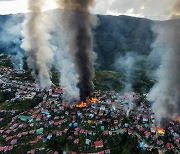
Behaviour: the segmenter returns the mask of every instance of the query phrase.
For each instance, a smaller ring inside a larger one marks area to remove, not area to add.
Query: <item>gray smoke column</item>
[[[68,23],[67,24],[67,28],[70,33],[69,39],[70,53],[72,55],[75,66],[76,71],[78,75],[78,86],[80,93],[80,99],[81,101],[85,101],[87,96],[88,97],[93,97],[94,87],[92,80],[94,76],[94,66],[95,54],[93,51],[93,40],[92,36],[91,29],[96,23],[96,18],[92,15],[90,13],[89,9],[93,4],[93,0],[58,0],[59,7],[63,6],[64,8],[64,15],[66,18]]]
[[[180,12],[180,1],[177,1],[177,2],[175,6],[172,10],[172,15],[171,13],[172,18],[176,18],[178,20],[172,20],[166,23],[162,22],[160,24],[156,24],[153,28],[154,32],[158,35],[153,45],[153,52],[159,52],[159,55],[161,55],[161,62],[159,68],[156,72],[156,78],[157,82],[156,83],[152,89],[149,94],[148,99],[153,102],[152,108],[155,114],[156,122],[161,125],[164,126],[171,120],[177,118],[177,116],[180,116],[180,68],[179,70],[180,64],[180,33],[179,29],[180,25],[180,21],[178,16]]]
[[[51,46],[49,43],[49,41],[51,37],[48,32],[48,28],[44,25],[48,25],[48,15],[42,12],[42,8],[44,1],[45,0],[29,0],[28,2],[28,6],[30,13],[25,16],[25,21],[24,21],[22,34],[24,38],[21,47],[23,49],[26,51],[27,60],[29,68],[32,70],[32,73],[41,88],[47,88],[51,86],[51,78],[50,74],[51,66],[53,59],[53,53],[51,50]]]
[[[65,16],[62,15],[64,14],[62,10],[56,10],[56,11],[52,13],[52,17],[51,17],[53,25],[53,29],[56,30],[53,38],[52,40],[53,44],[55,44],[57,48],[54,48],[54,56],[55,60],[54,61],[54,65],[59,74],[60,79],[59,79],[61,87],[63,88],[63,99],[66,101],[71,102],[74,100],[79,100],[79,90],[77,87],[78,79],[78,75],[75,69],[75,65],[74,64],[72,55],[69,52],[69,44],[68,42],[70,35],[66,27],[68,27],[66,25],[67,21]],[[58,32],[57,30],[58,28]]]

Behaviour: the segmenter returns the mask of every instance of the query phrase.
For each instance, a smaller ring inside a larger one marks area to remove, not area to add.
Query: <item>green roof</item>
[[[119,132],[122,136],[125,132],[122,128]]]
[[[33,119],[31,117],[27,116],[20,115],[20,117],[19,115],[20,120],[25,121],[31,121]]]
[[[38,134],[43,134],[44,128],[39,128],[41,129],[37,129],[36,132]]]
[[[125,123],[125,127],[128,127],[130,125],[127,123]]]
[[[148,128],[149,128],[149,125],[148,124],[144,124],[145,127]]]

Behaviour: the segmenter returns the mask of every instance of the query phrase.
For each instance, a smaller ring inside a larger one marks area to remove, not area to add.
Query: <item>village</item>
[[[144,151],[152,153],[180,153],[180,117],[168,124],[166,128],[161,128],[155,125],[154,115],[151,110],[151,104],[146,99],[146,94],[131,93],[121,94],[114,91],[107,91],[105,92],[97,90],[95,92],[95,97],[84,102],[77,103],[75,102],[67,102],[63,100],[63,89],[59,86],[53,86],[47,91],[41,91],[38,87],[36,83],[28,81],[24,81],[20,79],[19,74],[24,74],[25,70],[21,71],[7,67],[0,67],[0,93],[13,93],[12,97],[0,103],[0,153],[29,153],[27,154],[42,153],[56,154],[61,153],[70,153],[74,154],[79,153],[90,153],[105,154],[121,152],[125,151],[130,148],[129,143],[132,146],[130,150],[139,151]],[[33,101],[36,101],[33,107],[29,104]],[[26,104],[30,108],[21,108],[20,106],[25,106]],[[19,107],[15,104],[19,103]],[[123,146],[126,142],[127,146]]]

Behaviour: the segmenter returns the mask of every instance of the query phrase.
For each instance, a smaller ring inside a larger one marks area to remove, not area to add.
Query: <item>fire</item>
[[[85,102],[81,102],[81,103],[76,105],[77,108],[82,108],[86,107],[87,103]]]
[[[177,121],[180,122],[180,117],[179,118],[178,116]]]
[[[95,104],[98,100],[97,98],[91,98],[90,102],[91,100],[91,103]]]
[[[165,130],[163,128],[157,127],[157,133],[162,135],[165,134]]]

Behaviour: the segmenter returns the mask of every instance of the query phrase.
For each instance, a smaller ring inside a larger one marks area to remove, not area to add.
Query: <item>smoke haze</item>
[[[0,24],[0,47],[5,49],[6,53],[10,54],[11,56],[11,60],[13,65],[15,69],[19,69],[22,70],[23,68],[23,63],[24,51],[21,50],[19,45],[18,47],[17,44],[21,44],[21,36],[20,38],[19,34],[21,30],[21,20],[19,20],[18,15],[14,18],[10,17],[10,19],[6,20],[5,20],[3,24]]]
[[[125,81],[122,81],[124,87],[123,88],[122,92],[124,93],[128,92],[132,92],[133,91],[132,87],[134,82],[133,80],[134,72],[135,74],[134,69],[135,65],[136,61],[135,62],[136,55],[135,53],[131,53],[127,52],[124,56],[121,56],[116,60],[115,65],[116,70],[121,72],[125,77]]]
[[[154,31],[157,35],[156,39],[153,45],[152,44],[153,50],[153,52],[159,52],[159,55],[161,55],[161,60],[159,69],[156,72],[156,78],[157,82],[156,83],[152,89],[149,94],[149,98],[148,99],[153,102],[154,102],[152,108],[155,114],[156,120],[157,123],[163,125],[161,126],[165,126],[169,120],[176,118],[179,116],[180,106],[180,73],[179,69],[180,63],[180,33],[179,29],[180,25],[180,21],[178,20],[174,20],[174,21],[164,24],[163,22],[159,24],[154,25],[153,29]],[[180,1],[177,1],[176,5],[172,8],[172,15],[171,13],[172,18],[177,18],[179,19],[178,15],[180,11]]]

